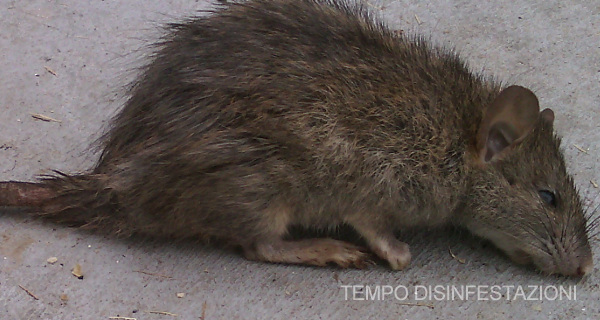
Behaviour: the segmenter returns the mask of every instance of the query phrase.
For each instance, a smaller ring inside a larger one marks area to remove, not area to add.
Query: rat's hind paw
[[[251,248],[244,248],[245,255],[248,259],[255,260],[266,261],[276,263],[284,263],[305,264],[317,266],[325,266],[329,264],[334,264],[344,268],[352,267],[359,268],[365,268],[373,264],[368,253],[362,248],[346,242],[327,238],[317,238],[292,241],[287,241],[279,239],[269,239],[258,242]]]

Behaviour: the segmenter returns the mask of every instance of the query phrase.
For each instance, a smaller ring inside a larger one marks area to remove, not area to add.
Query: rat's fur
[[[283,240],[292,224],[321,229],[347,223],[363,236],[371,250],[399,270],[410,262],[409,246],[393,238],[393,231],[414,226],[432,226],[454,223],[494,242],[516,261],[533,263],[545,272],[580,276],[592,268],[584,214],[571,178],[567,175],[558,139],[552,132],[552,121],[538,115],[537,102],[531,109],[535,117],[511,145],[492,159],[481,160],[486,111],[499,95],[502,86],[470,72],[454,53],[428,45],[423,39],[398,36],[371,17],[366,9],[333,1],[299,0],[258,0],[224,6],[210,15],[171,25],[155,55],[132,88],[129,99],[105,138],[103,153],[96,167],[82,175],[58,175],[33,184],[11,182],[0,185],[0,204],[35,206],[45,216],[71,223],[76,222],[125,234],[139,233],[179,237],[215,238],[243,248],[249,258],[277,262],[363,266],[366,255],[358,247],[332,239]],[[538,190],[551,190],[556,196],[556,207],[543,202]],[[518,93],[534,95],[524,88],[517,88]]]

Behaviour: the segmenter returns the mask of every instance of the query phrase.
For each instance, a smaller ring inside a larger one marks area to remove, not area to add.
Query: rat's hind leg
[[[411,255],[408,244],[398,240],[394,235],[392,230],[384,228],[378,228],[373,225],[366,224],[364,221],[352,225],[356,230],[366,241],[370,249],[379,257],[387,261],[392,269],[397,270],[402,270],[410,264],[411,259]]]
[[[271,238],[265,238],[254,243],[252,246],[244,247],[244,253],[247,259],[279,263],[305,264],[319,266],[324,266],[328,264],[335,264],[344,268],[350,267],[365,268],[369,263],[369,255],[359,247],[346,242],[327,238],[320,238],[297,240],[284,240],[278,236]]]
[[[285,240],[289,225],[293,223],[292,212],[290,207],[280,202],[273,201],[269,207],[261,212],[256,228],[257,232],[255,237],[247,237],[253,241],[241,245],[247,259],[277,263],[302,264],[321,266],[333,264],[343,267],[353,267],[362,268],[370,264],[369,255],[364,249],[350,243],[329,238],[317,238],[294,240]]]

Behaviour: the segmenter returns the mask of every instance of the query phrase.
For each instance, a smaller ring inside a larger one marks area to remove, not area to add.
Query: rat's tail
[[[110,188],[106,188],[100,178],[95,175],[66,175],[57,171],[55,175],[41,177],[39,182],[35,183],[14,181],[0,182],[0,206],[19,207],[26,207],[35,214],[56,222],[77,226],[86,226],[96,228],[109,222],[114,217],[118,210],[115,193]]]

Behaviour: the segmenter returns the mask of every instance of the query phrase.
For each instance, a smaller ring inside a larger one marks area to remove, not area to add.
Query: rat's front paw
[[[411,259],[411,255],[409,247],[406,243],[399,241],[395,239],[386,239],[382,238],[371,243],[372,249],[379,257],[387,261],[390,265],[393,270],[402,270],[407,267],[410,263]]]

